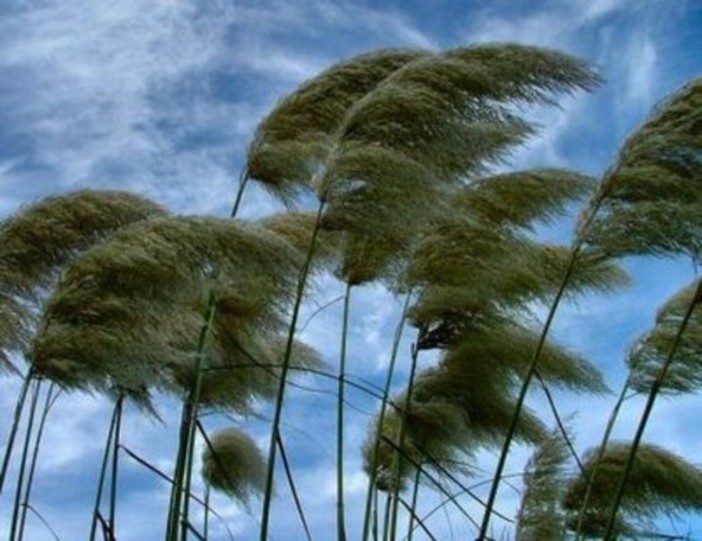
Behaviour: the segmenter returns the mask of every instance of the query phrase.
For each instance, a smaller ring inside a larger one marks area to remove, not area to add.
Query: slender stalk
[[[22,541],[23,537],[32,486],[38,458],[40,446],[46,421],[53,402],[55,386],[54,383],[51,383],[45,397],[45,401],[37,432],[33,449],[24,497],[21,506],[21,512],[19,525],[18,540]]]
[[[16,541],[17,530],[19,523],[19,513],[21,505],[21,497],[24,486],[24,480],[27,467],[27,462],[37,407],[41,386],[41,379],[35,379],[34,384],[26,430],[16,489],[9,537],[10,541]]]
[[[373,538],[374,541],[378,541],[379,519],[378,513],[379,503],[379,492],[376,488],[372,488],[373,498],[372,528]]]
[[[420,517],[416,516],[415,510],[414,506],[410,506],[403,500],[399,498],[399,502],[407,509],[408,513],[412,518],[416,520],[421,529],[422,529],[431,541],[437,541],[435,537],[433,536],[431,532],[426,526]]]
[[[171,502],[166,533],[166,541],[177,541],[181,514],[181,505],[183,508],[182,523],[187,524],[188,514],[191,472],[198,407],[202,384],[204,352],[205,343],[213,322],[216,309],[215,294],[211,288],[203,323],[198,337],[196,359],[194,370],[195,376],[183,405],[178,450],[173,484],[171,494]],[[183,539],[187,538],[187,530],[183,528]],[[184,490],[187,496],[184,503],[182,498]]]
[[[418,524],[423,524],[422,520],[417,517],[415,511],[417,507],[421,475],[421,470],[417,469],[415,473],[415,480],[414,478],[412,497],[409,518],[407,541],[412,541],[414,526],[415,518]]]
[[[403,305],[401,317],[395,330],[392,346],[387,376],[386,378],[378,422],[376,429],[375,440],[370,467],[369,479],[366,497],[362,541],[367,541],[369,532],[372,502],[375,489],[375,484],[378,455],[383,423],[387,409],[395,366],[402,334],[406,323],[407,313],[411,299],[411,292],[406,295],[405,301]],[[377,516],[377,506],[376,508],[376,518]]]
[[[547,317],[522,385],[517,402],[500,455],[492,483],[478,538],[475,541],[487,541],[486,537],[497,494],[511,444],[515,434],[519,416],[523,407],[528,389],[535,372],[547,336],[559,305],[574,270],[576,262],[585,242],[585,233],[592,222],[607,194],[608,184],[606,180],[601,182],[597,191],[591,199],[580,217],[576,227],[576,237],[572,245],[570,258],[561,283],[548,312]]]
[[[307,255],[300,273],[297,290],[290,323],[285,353],[281,370],[278,388],[276,395],[269,447],[267,472],[262,513],[260,537],[261,541],[267,541],[270,516],[270,509],[273,493],[273,483],[277,445],[277,441],[282,414],[287,377],[298,319],[307,280],[310,270],[325,205],[324,200],[321,200],[317,211],[315,223]]]
[[[426,331],[425,326],[418,330],[416,340],[411,349],[411,364],[407,392],[401,414],[399,434],[398,433],[397,448],[403,449],[407,425],[406,421],[410,406],[412,395],[420,344]],[[394,464],[394,470],[391,478],[393,481],[392,489],[393,495],[393,505],[390,532],[390,539],[395,539],[397,526],[398,508],[400,485],[400,477],[402,469],[402,463],[403,459],[402,454],[399,454],[398,459]]]
[[[99,520],[99,512],[104,484],[106,476],[108,463],[118,416],[118,408],[116,403],[113,411],[107,438],[105,445],[98,481],[98,486],[95,501],[93,508],[91,528],[89,536],[89,541],[95,541],[97,532],[97,528]]]
[[[388,492],[385,499],[385,505],[383,519],[383,535],[382,537],[383,541],[389,541],[388,534],[389,536],[389,525],[391,518],[391,509],[392,505],[391,494],[392,493]]]
[[[312,538],[307,521],[304,514],[300,498],[293,479],[290,464],[289,464],[285,450],[280,433],[278,431],[278,443],[281,459],[295,504],[297,511],[302,523],[308,541],[312,541]]]
[[[575,533],[576,537],[576,541],[583,539],[582,528],[583,526],[587,508],[591,495],[594,484],[594,480],[597,474],[614,426],[622,405],[626,398],[626,394],[629,388],[630,379],[628,378],[623,387],[608,420],[596,458],[591,472],[587,480],[587,485],[584,497],[579,510],[578,515]]]
[[[110,490],[109,513],[109,521],[108,521],[111,537],[111,539],[116,539],[116,510],[119,456],[120,437],[124,395],[121,393],[116,402],[116,421],[113,442],[111,472]]]
[[[234,202],[232,208],[230,216],[231,218],[235,218],[237,216],[239,209],[249,178],[248,171],[245,167],[241,172],[239,178],[238,187]]]
[[[634,463],[636,454],[658,394],[664,382],[683,334],[695,308],[702,300],[702,280],[699,280],[695,293],[687,309],[666,359],[651,387],[647,400],[632,443],[630,453],[617,489],[613,505],[611,509],[604,537],[605,541],[616,538],[613,534],[618,510],[621,503],[628,478]]]
[[[208,539],[209,530],[209,514],[210,496],[211,488],[208,482],[205,486],[204,503],[204,508],[203,531],[204,539]]]
[[[558,410],[554,399],[546,383],[536,369],[534,375],[539,383],[543,392],[546,397],[558,429],[566,445],[580,472],[584,473],[584,467],[576,451],[563,421]]]
[[[49,532],[55,541],[61,541],[61,540],[55,531],[44,517],[32,506],[28,503],[27,507],[37,518],[44,526]]]
[[[33,377],[33,369],[30,367],[23,380],[13,415],[13,419],[6,445],[3,457],[2,466],[0,472],[0,495],[3,489],[9,464],[14,446],[14,442],[18,429],[27,394],[28,389]]]
[[[338,541],[346,541],[346,534],[344,520],[344,485],[343,481],[344,465],[343,459],[344,455],[344,390],[345,392],[344,380],[346,372],[346,356],[350,309],[350,303],[352,287],[352,283],[347,283],[345,290],[342,323],[342,331],[340,351],[340,359],[338,385],[337,418],[337,498],[336,506],[337,510],[337,537]]]

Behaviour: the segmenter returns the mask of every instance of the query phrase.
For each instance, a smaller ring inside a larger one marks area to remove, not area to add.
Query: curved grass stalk
[[[427,329],[423,327],[418,330],[416,340],[411,349],[411,364],[407,392],[401,414],[400,425],[397,443],[399,449],[403,448],[406,432],[406,422],[412,396],[415,375],[419,351],[419,346]],[[398,505],[400,486],[399,481],[402,463],[402,457],[401,455],[395,463],[391,479],[397,480],[393,486],[392,493],[393,493],[392,504],[393,504],[390,528],[390,539],[395,539],[396,535],[398,511]]]
[[[110,452],[113,448],[112,441],[114,437],[115,429],[117,424],[118,412],[117,404],[115,404],[105,445],[104,452],[98,479],[98,484],[95,502],[93,508],[91,527],[89,535],[89,541],[95,541],[97,533],[97,528],[100,514],[99,510],[101,502],[103,489],[106,476]]]
[[[399,501],[407,510],[412,520],[416,520],[419,526],[432,541],[437,541],[430,531],[423,522],[421,518],[416,515],[415,510],[414,501],[412,505],[408,505],[403,499],[399,499]]]
[[[203,534],[205,539],[208,539],[209,531],[209,520],[210,494],[211,490],[209,484],[206,484],[205,487],[204,501],[203,524]]]
[[[378,426],[375,437],[375,443],[373,451],[369,477],[369,482],[366,497],[362,541],[366,541],[369,533],[372,501],[375,490],[376,469],[382,428],[387,406],[388,406],[393,375],[402,334],[406,323],[407,313],[411,299],[411,292],[406,295],[400,320],[397,325],[393,339],[391,352],[387,376],[383,393]]]
[[[188,523],[190,485],[195,434],[199,399],[202,386],[202,369],[205,343],[213,322],[216,309],[214,290],[210,290],[203,324],[198,338],[195,368],[195,380],[192,382],[183,406],[182,412],[178,451],[177,455],[166,534],[167,541],[177,541],[182,510],[182,524]],[[187,536],[187,530],[183,527],[182,534],[184,540]],[[183,503],[183,491],[187,496]]]
[[[337,537],[338,541],[346,541],[346,536],[344,514],[344,481],[343,483],[344,464],[343,460],[344,456],[343,448],[344,442],[344,393],[345,391],[344,380],[346,372],[346,362],[347,342],[349,323],[351,292],[353,286],[349,281],[345,289],[342,322],[342,332],[340,350],[340,359],[338,385],[337,418],[337,495]]]
[[[231,218],[236,218],[238,213],[241,202],[242,202],[244,193],[249,180],[248,171],[245,167],[240,173],[238,187],[237,191],[230,215]]]
[[[33,431],[34,423],[41,386],[41,379],[35,379],[34,384],[28,417],[23,448],[15,494],[9,537],[10,541],[16,541],[19,522],[19,514],[21,506],[21,499],[24,486],[24,482],[31,439]]]
[[[58,535],[48,522],[34,507],[27,503],[27,509],[33,513],[49,532],[55,541],[62,541]]]
[[[535,370],[535,376],[540,385],[543,392],[546,397],[558,429],[568,449],[578,468],[581,472],[585,472],[584,467],[576,451],[558,410],[553,396],[546,383],[537,370]]]
[[[270,517],[270,509],[273,493],[273,481],[277,446],[276,442],[278,437],[282,413],[286,383],[299,314],[306,284],[311,269],[311,265],[321,224],[321,221],[325,206],[324,200],[322,199],[317,210],[314,228],[312,232],[309,249],[301,270],[288,333],[286,348],[280,375],[279,383],[276,395],[269,447],[267,472],[263,504],[260,537],[260,541],[266,541],[267,537]]]
[[[633,465],[637,451],[658,394],[665,380],[668,370],[671,365],[678,346],[696,305],[702,302],[702,279],[698,285],[686,311],[667,357],[651,387],[647,400],[632,443],[630,453],[624,469],[610,513],[604,536],[605,541],[613,540],[613,534],[616,524],[617,513],[622,500],[627,481]]]
[[[189,495],[192,472],[192,463],[199,397],[202,384],[202,363],[205,341],[213,322],[216,312],[214,292],[210,290],[209,296],[205,313],[205,321],[201,329],[198,339],[196,355],[196,378],[189,392],[182,410],[180,435],[174,475],[174,482],[172,487],[166,534],[167,541],[176,541],[179,525],[180,510],[183,490]],[[249,178],[248,171],[245,167],[240,174],[238,187],[230,215],[232,219],[237,216]],[[183,524],[188,524],[189,502],[189,497],[186,497],[183,512]],[[184,527],[182,537],[184,541],[187,536],[187,532]]]
[[[173,484],[173,479],[163,472],[142,458],[121,443],[120,448],[129,457],[171,485]],[[231,541],[234,541],[234,537],[223,517],[213,509],[206,500],[201,499],[195,495],[191,495],[194,501],[205,508],[207,512],[211,514],[220,521],[226,530]]]
[[[597,474],[600,465],[604,456],[609,439],[620,410],[626,398],[626,394],[629,389],[630,380],[627,379],[617,400],[608,420],[594,464],[592,471],[588,479],[587,487],[578,514],[575,533],[577,541],[583,540],[583,536],[581,531],[584,523],[587,508],[594,484],[594,480]]]
[[[278,443],[281,459],[295,504],[297,511],[302,523],[308,541],[312,541],[312,538],[307,521],[304,514],[300,498],[292,476],[292,471],[290,467],[280,433],[278,431]]]
[[[60,388],[55,396],[53,391],[57,388],[54,383],[51,383],[45,397],[45,401],[37,432],[33,449],[28,478],[24,496],[21,506],[21,512],[19,524],[18,540],[22,541],[23,537],[29,503],[38,457],[41,442],[47,417],[56,397],[61,393]]]
[[[108,524],[110,529],[110,534],[112,539],[116,539],[116,508],[117,494],[118,472],[121,423],[122,419],[124,395],[121,393],[116,402],[116,421],[113,442],[110,487],[109,516]]]
[[[26,399],[28,389],[32,380],[32,376],[33,372],[31,366],[23,380],[13,415],[13,419],[6,445],[3,457],[2,466],[0,472],[0,495],[2,492],[14,445],[15,440],[21,419],[22,412]]]
[[[501,450],[480,529],[479,535],[476,541],[487,541],[487,534],[491,516],[507,458],[516,430],[520,414],[532,379],[535,375],[539,359],[556,313],[569,281],[575,269],[576,262],[584,244],[583,231],[586,231],[596,214],[605,197],[606,190],[601,186],[587,207],[578,226],[579,233],[573,243],[569,260],[563,278],[550,307],[535,350],[526,373],[520,390],[511,422]]]
[[[421,471],[417,470],[415,474],[415,479],[414,479],[412,496],[409,519],[407,541],[412,541],[415,519],[418,525],[419,524],[424,528],[422,519],[416,515],[415,511],[417,507],[418,498],[420,483],[419,483],[421,476]]]

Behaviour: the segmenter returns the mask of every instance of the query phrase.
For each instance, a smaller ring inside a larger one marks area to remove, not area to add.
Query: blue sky
[[[125,0],[109,3],[92,0],[4,0],[0,5],[0,217],[46,195],[82,188],[120,188],[151,197],[178,213],[227,215],[246,148],[256,124],[275,101],[326,66],[351,55],[382,47],[444,48],[476,42],[514,41],[558,48],[597,64],[606,82],[597,92],[563,100],[561,108],[529,112],[542,126],[542,134],[512,156],[512,167],[564,166],[599,175],[607,167],[627,133],[643,120],[654,103],[702,71],[702,3],[696,0],[386,1],[341,1]],[[561,309],[555,332],[560,340],[586,355],[605,372],[610,386],[616,390],[623,380],[623,354],[639,332],[651,325],[657,305],[693,277],[693,269],[684,262],[638,260],[625,262],[635,278],[634,286],[611,298],[591,297]],[[85,538],[89,502],[111,405],[105,399],[77,395],[61,397],[47,433],[36,488],[36,506],[64,540]],[[316,539],[333,539],[334,451],[328,436],[334,428],[330,396],[292,390],[283,431],[296,465],[295,472]],[[350,372],[370,378],[381,377],[398,306],[377,286],[358,291],[353,306]],[[163,527],[167,493],[162,486],[125,458],[119,517],[119,541],[157,538]],[[693,427],[701,402],[697,396],[659,402],[647,434],[695,462],[702,454],[702,439]],[[163,401],[164,427],[129,411],[125,429],[127,445],[167,470],[172,462],[177,403]],[[351,393],[348,426],[349,528],[356,533],[364,485],[358,451],[374,404]],[[580,411],[574,422],[581,450],[596,441],[613,398],[593,402],[570,395],[558,396],[564,412]],[[304,335],[333,366],[339,346],[327,338],[339,334],[339,304],[313,321]],[[248,510],[217,498],[215,506],[244,540],[257,531],[258,503],[252,500]],[[302,539],[284,484],[279,482],[272,540]],[[252,188],[245,197],[243,216],[261,216],[280,208],[265,193]],[[444,538],[466,539],[467,523],[438,513],[430,524]],[[0,379],[0,407],[9,412],[19,385],[15,379]],[[641,405],[632,400],[616,430],[619,437],[628,437]],[[314,301],[321,303],[340,295],[339,285],[330,279],[319,284]],[[265,445],[266,425],[250,418],[242,424]],[[0,531],[7,530],[8,507],[5,493],[0,501]],[[39,522],[31,521],[28,539],[48,539]],[[499,507],[509,513],[517,497],[506,488]],[[517,448],[509,468],[518,470],[528,453]],[[551,235],[567,239],[571,224],[563,222]],[[326,382],[311,380],[304,383],[331,391]],[[0,434],[7,432],[7,414],[0,416]],[[702,538],[702,528],[692,524],[694,538]],[[484,468],[493,468],[490,456],[481,457]],[[434,500],[427,490],[426,507]]]

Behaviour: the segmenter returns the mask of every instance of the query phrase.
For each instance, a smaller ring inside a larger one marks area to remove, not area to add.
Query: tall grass
[[[692,81],[661,104],[623,145],[617,158],[599,180],[571,171],[549,167],[498,173],[494,169],[538,130],[522,115],[525,107],[555,105],[561,95],[594,90],[601,78],[585,63],[561,53],[528,46],[502,44],[461,47],[445,51],[385,50],[359,56],[332,66],[281,100],[257,127],[248,151],[229,219],[173,215],[151,201],[120,192],[84,192],[49,198],[19,211],[0,224],[0,367],[9,378],[24,375],[4,447],[0,491],[12,473],[15,497],[0,500],[10,510],[9,539],[22,540],[31,510],[44,521],[32,502],[42,432],[63,419],[47,416],[56,393],[89,392],[114,402],[92,509],[86,515],[90,540],[122,538],[116,522],[130,491],[119,460],[124,453],[171,486],[165,518],[165,541],[219,538],[211,518],[228,497],[256,517],[258,538],[267,541],[278,526],[312,539],[440,539],[437,508],[463,519],[458,538],[495,539],[495,517],[510,525],[507,535],[521,541],[597,537],[605,539],[665,535],[656,519],[664,514],[702,510],[702,470],[643,437],[657,397],[697,391],[702,347],[699,281],[684,289],[661,308],[654,328],[631,347],[626,381],[599,446],[579,456],[576,440],[558,408],[559,393],[606,394],[607,386],[596,364],[550,336],[561,306],[587,292],[614,296],[629,280],[617,262],[624,256],[689,257],[697,263],[702,245],[702,80]],[[354,339],[358,300],[368,284],[403,303],[382,371],[364,372],[364,345]],[[288,432],[300,394],[332,406],[315,408],[304,431],[333,448],[333,497],[320,502],[306,491],[310,467],[300,453],[300,433]],[[178,435],[172,474],[131,450],[124,411],[162,423]],[[286,212],[252,221],[237,218],[250,182],[258,183],[288,207]],[[646,400],[631,442],[610,442],[612,428],[625,399],[634,392]],[[299,339],[310,335],[301,321],[306,310],[326,321],[320,348],[338,342],[338,355],[325,359]],[[582,205],[570,246],[556,246],[541,238],[542,225],[561,224]],[[342,311],[336,320],[330,302],[315,310],[320,276],[344,287]],[[371,408],[365,442],[352,441],[355,400]],[[522,473],[507,471],[515,442],[535,450]],[[531,404],[534,378],[546,394],[557,428]],[[500,488],[516,475],[519,509],[501,510]],[[368,481],[359,504],[348,476],[360,456]],[[274,510],[283,474],[295,512],[290,520]],[[176,428],[160,409],[163,393],[179,401],[182,416]],[[39,428],[35,430],[40,384],[51,381]],[[328,502],[330,530],[310,520]],[[23,444],[16,469],[11,463],[18,434]],[[334,421],[334,434],[316,432],[326,418]],[[412,345],[401,338],[408,326],[417,329]],[[494,455],[494,470],[478,462],[487,453]],[[304,384],[292,380],[296,373],[307,373]],[[198,466],[201,470],[204,494],[199,497]]]

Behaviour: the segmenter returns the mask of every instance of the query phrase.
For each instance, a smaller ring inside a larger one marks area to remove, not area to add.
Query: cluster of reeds
[[[9,539],[22,540],[44,422],[59,392],[87,391],[109,397],[114,403],[92,513],[90,539],[117,539],[119,456],[130,455],[172,486],[165,526],[165,540],[209,539],[210,487],[246,503],[253,495],[262,495],[260,540],[268,540],[277,464],[281,463],[307,538],[317,537],[307,522],[281,432],[291,369],[336,380],[336,502],[336,539],[349,538],[344,486],[347,389],[352,384],[349,371],[352,292],[374,282],[405,301],[381,391],[355,385],[377,398],[378,412],[360,449],[368,481],[360,538],[391,540],[433,533],[419,514],[420,491],[429,487],[468,516],[454,494],[456,489],[477,501],[483,518],[469,516],[477,531],[460,536],[492,539],[491,520],[513,439],[536,449],[523,474],[522,499],[513,534],[520,540],[633,537],[651,534],[651,521],[660,513],[702,509],[702,471],[641,436],[658,394],[694,392],[700,384],[700,283],[691,284],[662,308],[655,328],[635,343],[628,361],[630,373],[601,444],[580,459],[550,391],[604,393],[608,389],[595,365],[547,336],[562,299],[594,291],[611,295],[629,280],[616,259],[629,255],[687,255],[698,260],[702,238],[702,80],[693,81],[657,108],[649,120],[631,136],[601,180],[555,167],[496,173],[511,152],[539,130],[521,114],[524,107],[555,105],[559,96],[597,87],[601,79],[586,63],[557,52],[519,45],[499,44],[455,48],[447,51],[385,50],[343,61],[307,82],[276,105],[254,133],[230,219],[174,215],[150,201],[125,193],[88,191],[49,198],[20,211],[0,224],[0,369],[24,378],[4,452],[0,490],[4,484],[22,415],[27,412]],[[177,398],[183,406],[172,473],[164,473],[125,446],[121,426],[124,408],[135,406],[145,415],[159,418],[158,394]],[[313,278],[330,273],[344,284],[338,368],[328,369],[318,353],[299,340],[301,310],[313,292]],[[239,428],[208,431],[202,413],[243,415],[255,412],[260,401],[273,402],[267,455]],[[289,211],[253,221],[236,219],[247,183],[258,182],[288,206]],[[633,441],[609,443],[609,433],[622,403],[632,392],[648,397]],[[584,202],[571,247],[542,242],[538,226],[559,219]],[[479,467],[476,456],[483,450],[500,451],[486,500],[475,494],[467,482]],[[526,405],[534,379],[548,399],[552,418],[547,419]],[[203,499],[193,493],[197,441],[202,444]],[[406,326],[416,329],[410,351],[401,351],[400,337]],[[404,363],[405,389],[393,394],[397,363]],[[198,525],[190,508],[194,500],[204,507],[204,523]],[[430,350],[436,359],[428,368],[418,368],[419,356]]]

